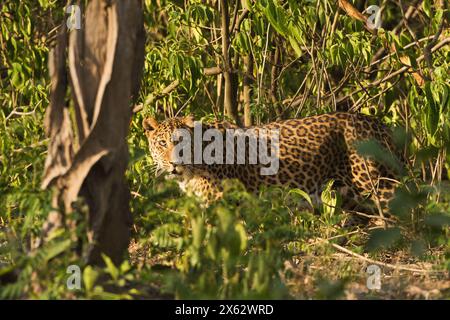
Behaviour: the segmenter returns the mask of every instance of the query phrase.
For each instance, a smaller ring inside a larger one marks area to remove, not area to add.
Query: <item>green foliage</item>
[[[375,230],[371,232],[370,237],[367,243],[367,250],[371,251],[383,249],[388,249],[394,245],[401,237],[400,229],[396,228],[390,228],[385,230]]]
[[[233,186],[227,186],[227,198],[203,210],[196,200],[183,198],[176,202],[169,201],[170,208],[177,208],[174,213],[181,222],[177,224],[173,223],[173,216],[167,223],[163,223],[152,232],[151,243],[154,250],[160,248],[166,251],[174,250],[176,254],[175,263],[182,272],[171,279],[169,288],[176,293],[177,298],[281,298],[287,296],[287,292],[279,277],[279,271],[282,267],[282,261],[292,254],[288,250],[278,250],[283,244],[298,238],[302,233],[300,227],[292,225],[292,218],[287,209],[268,201],[261,201]]]
[[[237,13],[250,12],[231,36],[229,49],[240,95],[243,84],[243,56],[251,56],[254,65],[251,88],[251,115],[255,125],[280,118],[298,117],[344,109],[374,114],[388,124],[407,128],[393,137],[405,149],[413,165],[402,171],[399,161],[374,141],[359,144],[359,153],[383,162],[404,175],[390,208],[397,221],[395,226],[364,231],[343,229],[339,226],[349,215],[341,206],[342,200],[332,181],[325,187],[319,204],[302,190],[267,189],[254,196],[243,191],[234,181],[226,185],[226,198],[206,209],[194,199],[181,194],[175,184],[153,176],[151,159],[147,155],[147,142],[141,128],[143,115],[152,114],[161,117],[192,113],[208,119],[223,117],[223,82],[220,77],[204,75],[205,68],[222,66],[219,11],[212,1],[168,1],[144,0],[144,15],[147,38],[142,86],[138,102],[144,105],[143,111],[133,116],[128,139],[130,158],[127,176],[132,193],[131,205],[134,221],[130,258],[117,266],[104,255],[104,267],[86,266],[79,252],[87,244],[84,206],[70,218],[78,225],[77,230],[56,232],[45,246],[38,250],[31,250],[33,242],[39,238],[43,223],[51,210],[50,191],[40,190],[40,181],[46,154],[46,140],[43,124],[49,89],[47,62],[49,49],[65,16],[59,1],[5,1],[0,7],[0,298],[72,299],[76,298],[117,299],[173,297],[180,298],[342,298],[348,285],[361,278],[360,266],[335,257],[331,243],[341,243],[360,255],[366,252],[375,260],[407,250],[408,258],[432,263],[434,268],[450,270],[450,194],[449,183],[450,157],[447,152],[450,145],[449,44],[432,53],[429,59],[419,58],[448,15],[448,8],[440,8],[432,1],[422,1],[419,18],[410,21],[411,30],[400,28],[399,32],[392,31],[403,15],[395,3],[387,3],[383,10],[383,26],[373,35],[362,24],[338,9],[338,1],[241,1]],[[67,290],[68,265],[80,266],[82,273],[81,290]],[[373,84],[406,65],[406,57],[412,68],[401,75]],[[351,1],[358,8],[365,8],[371,1]],[[445,27],[437,42],[450,36]],[[274,61],[276,47],[280,49],[280,61]],[[230,9],[230,23],[233,24],[234,1]],[[173,90],[165,91],[175,80],[179,83]],[[375,56],[382,47],[385,55]]]

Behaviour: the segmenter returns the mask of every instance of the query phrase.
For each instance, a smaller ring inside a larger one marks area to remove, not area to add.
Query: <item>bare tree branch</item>
[[[179,86],[180,82],[178,79],[172,82],[158,93],[154,93],[147,97],[147,98],[144,103],[137,105],[133,108],[133,113],[136,113],[142,111],[145,105],[150,105],[157,100],[160,99],[174,91],[178,86]],[[222,69],[219,67],[212,67],[208,68],[204,68],[202,73],[206,76],[214,76],[222,73]]]

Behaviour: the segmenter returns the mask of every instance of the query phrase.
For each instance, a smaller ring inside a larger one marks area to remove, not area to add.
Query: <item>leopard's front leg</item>
[[[208,173],[202,174],[195,174],[189,177],[185,177],[184,181],[179,182],[180,188],[189,195],[193,195],[200,198],[204,203],[209,204],[222,198],[223,194],[223,189],[219,180]]]

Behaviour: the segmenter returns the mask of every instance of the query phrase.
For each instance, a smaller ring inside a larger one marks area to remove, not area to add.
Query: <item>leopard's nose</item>
[[[171,174],[177,174],[179,173],[177,169],[177,166],[173,164],[170,164],[170,165],[167,171]]]
[[[170,173],[173,174],[178,175],[182,174],[183,171],[181,166],[172,164]]]
[[[167,170],[169,173],[173,173],[175,170],[175,166],[172,164],[170,164],[167,169]]]

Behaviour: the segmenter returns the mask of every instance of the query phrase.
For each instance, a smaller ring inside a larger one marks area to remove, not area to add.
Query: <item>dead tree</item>
[[[69,30],[63,25],[55,48],[51,50],[49,60],[51,87],[50,105],[46,113],[45,127],[50,139],[42,184],[43,188],[53,188],[53,210],[44,226],[44,237],[57,228],[70,228],[70,216],[78,199],[87,205],[88,236],[89,244],[84,249],[88,263],[102,263],[101,252],[107,255],[117,263],[121,261],[128,246],[132,220],[129,207],[130,193],[124,174],[127,167],[128,157],[127,137],[132,113],[131,99],[137,95],[143,66],[145,39],[143,26],[142,5],[140,0],[125,1],[115,0],[90,0],[84,11],[84,20],[80,29]]]

